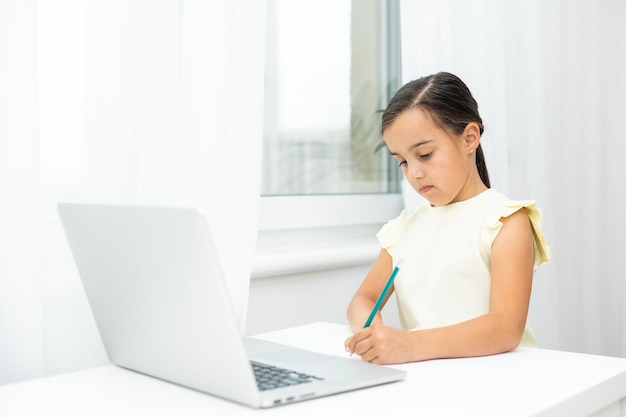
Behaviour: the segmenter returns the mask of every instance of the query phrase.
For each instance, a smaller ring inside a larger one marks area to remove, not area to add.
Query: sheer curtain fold
[[[0,384],[93,366],[107,361],[54,207],[58,200],[120,204],[164,205],[194,207],[204,213],[214,232],[236,315],[244,332],[252,256],[255,248],[260,184],[264,66],[265,2],[253,0],[217,1],[184,0],[86,1],[64,0],[54,4],[59,13],[52,20],[38,1],[0,0],[0,203]],[[71,56],[75,77],[61,77],[62,89],[46,88],[55,77],[43,74],[51,68],[41,56]],[[73,36],[81,39],[58,55],[53,43],[45,41],[46,31],[63,32],[64,19],[72,19]],[[76,106],[74,119],[61,120],[50,106]],[[59,132],[79,132],[77,140],[67,142]],[[42,164],[59,168],[54,176]],[[70,104],[62,92],[75,98]]]
[[[247,312],[248,288],[252,260],[255,252],[260,190],[263,108],[265,39],[265,2],[252,0],[228,2],[210,1],[186,2],[183,15],[185,28],[182,45],[180,126],[179,130],[177,156],[177,200],[200,208],[206,215],[220,249],[221,263],[233,301],[233,306],[243,332]],[[210,16],[211,24],[206,24]]]
[[[40,253],[39,236],[39,182],[36,72],[37,50],[37,26],[36,1],[0,2],[0,191],[0,267],[0,383],[5,375],[21,374],[27,377],[39,376],[43,364],[42,327],[42,293],[37,259]]]
[[[467,82],[477,99],[486,127],[483,143],[494,186],[514,198],[537,199],[545,214],[543,227],[553,251],[553,262],[538,270],[535,277],[530,319],[544,347],[611,355],[626,356],[626,315],[623,307],[626,293],[623,277],[625,268],[626,226],[624,218],[619,212],[626,202],[626,170],[621,159],[624,154],[626,129],[622,116],[626,111],[626,59],[623,54],[626,32],[620,22],[626,7],[623,2],[548,1],[506,2],[490,0],[468,3],[461,0],[403,2],[401,6],[403,50],[403,74],[406,80],[443,70],[456,73]]]

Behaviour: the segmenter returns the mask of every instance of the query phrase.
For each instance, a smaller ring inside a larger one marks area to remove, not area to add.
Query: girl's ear
[[[465,128],[463,134],[463,138],[466,149],[468,153],[473,153],[480,144],[480,129],[478,124],[474,122],[469,122]]]

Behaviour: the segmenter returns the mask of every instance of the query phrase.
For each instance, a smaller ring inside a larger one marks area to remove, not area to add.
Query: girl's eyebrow
[[[429,143],[433,141],[431,140],[424,140],[426,141],[422,141],[415,143],[408,148],[408,151],[410,151],[421,146]],[[393,156],[399,155],[399,154],[395,152],[391,152],[389,153]]]

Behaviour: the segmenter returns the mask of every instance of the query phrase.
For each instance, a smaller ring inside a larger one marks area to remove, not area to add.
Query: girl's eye
[[[399,167],[402,168],[402,167],[407,165],[407,162],[405,161],[400,161],[399,163]]]
[[[420,160],[421,159],[425,160],[430,158],[432,156],[432,152],[428,153],[427,153],[420,156]]]

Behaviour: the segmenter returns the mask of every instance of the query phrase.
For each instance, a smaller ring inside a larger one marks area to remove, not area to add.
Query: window
[[[381,224],[398,214],[402,206],[400,191],[401,172],[382,144],[379,131],[381,112],[401,83],[399,3],[395,0],[324,0],[318,1],[268,0],[266,59],[265,106],[261,214],[257,263],[254,269],[255,276],[289,272],[289,265],[336,266],[336,258],[323,250],[340,253],[345,265],[367,261],[379,251],[374,234]]]
[[[380,114],[400,82],[398,5],[395,1],[366,0],[327,0],[317,1],[269,0],[268,5],[266,62],[264,142],[262,194],[266,196],[377,193],[399,193],[399,171],[386,152],[380,149]]]

